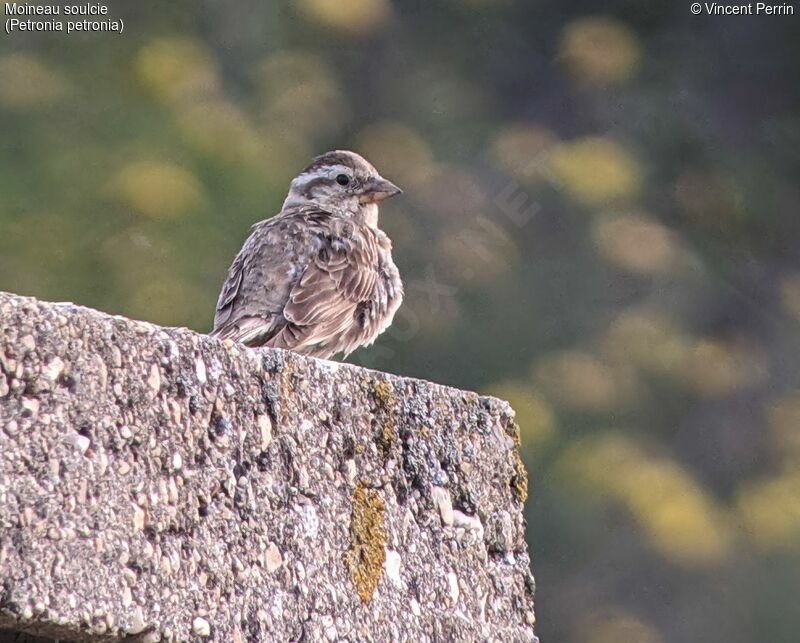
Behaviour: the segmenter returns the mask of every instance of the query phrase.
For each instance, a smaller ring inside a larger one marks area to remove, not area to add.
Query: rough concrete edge
[[[267,348],[253,349],[235,344],[229,340],[221,341],[202,333],[186,327],[165,327],[150,322],[107,313],[71,302],[51,302],[0,290],[0,298],[7,298],[14,307],[27,304],[50,307],[67,313],[96,319],[97,323],[120,322],[134,325],[151,333],[161,332],[194,335],[200,342],[213,343],[230,353],[232,348],[238,353],[242,351],[254,351],[262,357],[271,354],[279,361],[284,361],[289,354],[292,359],[312,360],[325,371],[335,372],[343,368],[370,381],[375,390],[376,401],[390,409],[393,393],[392,387],[387,385],[386,375],[391,375],[406,383],[420,383],[447,393],[473,399],[476,403],[496,407],[504,430],[514,441],[514,464],[517,474],[510,482],[510,488],[524,507],[527,496],[527,475],[520,453],[520,431],[515,419],[515,411],[506,400],[435,382],[368,368],[355,364],[313,358],[282,349]],[[58,639],[65,636],[72,641],[98,642],[120,640],[117,636],[85,633],[78,638],[74,629],[54,623],[26,625],[0,609],[0,629],[24,632],[30,635]],[[376,513],[381,513],[382,507],[375,507],[371,497],[357,498],[358,486],[353,494],[353,521],[372,530]],[[375,588],[369,571],[348,567],[362,601],[368,600]],[[125,641],[146,641],[148,632],[125,637]],[[370,543],[365,541],[360,546],[370,550]],[[383,566],[383,559],[372,561],[377,565]],[[356,515],[356,506],[366,509]],[[379,555],[386,553],[381,545]]]

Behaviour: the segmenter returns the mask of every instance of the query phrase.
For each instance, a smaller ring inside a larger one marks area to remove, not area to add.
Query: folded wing
[[[285,348],[323,357],[342,351],[348,352],[364,342],[360,328],[378,287],[379,271],[378,243],[372,231],[321,211],[308,209],[291,214],[283,214],[256,227],[230,268],[217,305],[213,336],[228,338],[253,346],[271,346]]]

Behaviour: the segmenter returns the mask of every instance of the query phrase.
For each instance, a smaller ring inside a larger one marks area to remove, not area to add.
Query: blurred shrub
[[[660,274],[672,272],[683,263],[684,253],[678,240],[672,232],[650,216],[641,214],[632,214],[600,218],[593,223],[592,228],[593,239],[601,254],[612,264],[626,271],[647,274]]]
[[[675,198],[689,218],[709,227],[728,230],[739,223],[743,216],[743,210],[740,190],[735,182],[717,173],[698,171],[685,171],[678,178],[675,184]]]
[[[555,182],[570,196],[589,206],[597,206],[628,201],[638,194],[642,180],[641,172],[637,163],[623,146],[607,138],[595,137],[562,143],[556,146],[549,158],[549,169]]]
[[[152,218],[171,218],[183,216],[204,205],[205,199],[203,187],[192,173],[175,165],[154,161],[135,161],[124,166],[111,181],[108,189],[127,205],[139,213]]]
[[[652,311],[642,310],[631,310],[622,314],[611,323],[603,341],[604,350],[616,362],[632,364],[648,372],[665,376],[699,395],[714,398],[723,397],[763,382],[768,375],[769,361],[764,350],[754,342],[743,337],[723,338],[706,337],[692,338],[673,325],[665,314],[660,315]]]
[[[629,511],[632,519],[639,525],[652,547],[668,560],[690,567],[720,563],[731,550],[731,536],[723,514],[715,505],[710,495],[677,463],[669,459],[652,455],[620,433],[608,432],[578,440],[567,448],[558,464],[564,483],[579,488],[582,492],[619,503]]]
[[[684,379],[698,393],[711,397],[721,397],[752,386],[763,381],[768,375],[768,367],[766,353],[751,342],[740,338],[725,340],[707,338],[696,341],[690,348],[687,360],[682,373]]]
[[[769,403],[767,410],[767,416],[770,433],[770,445],[779,459],[787,459],[795,465],[800,465],[800,391],[793,391]]]
[[[587,643],[662,643],[663,639],[655,628],[633,614],[619,608],[608,606],[581,617],[578,619],[575,640]]]
[[[255,81],[257,85],[259,106],[262,120],[276,130],[283,127],[298,136],[310,138],[337,134],[348,121],[349,115],[347,103],[338,85],[335,72],[320,56],[308,51],[296,50],[282,50],[265,58],[255,69]]]
[[[205,155],[218,161],[236,164],[257,162],[263,151],[263,144],[258,133],[243,112],[233,104],[223,99],[214,99],[189,103],[180,109],[176,115],[177,123],[185,139],[190,146]]]
[[[296,0],[294,4],[297,8],[306,18],[323,26],[337,30],[350,35],[366,35],[379,28],[385,26],[392,16],[392,9],[389,0],[349,0],[346,5],[334,0]]]
[[[745,530],[759,548],[767,550],[795,548],[800,540],[800,471],[795,466],[773,479],[745,481],[738,490],[736,506]]]
[[[493,141],[491,150],[493,158],[498,165],[520,181],[531,182],[549,177],[548,159],[550,152],[557,142],[557,137],[552,131],[540,125],[524,123],[511,123],[500,128]]]
[[[159,99],[168,103],[214,95],[219,92],[219,83],[217,66],[211,54],[199,40],[188,36],[178,35],[169,37],[158,37],[141,48],[134,59],[134,69],[140,82]]]
[[[554,437],[556,430],[555,418],[553,412],[545,400],[535,392],[529,383],[519,380],[508,380],[489,387],[486,393],[508,401],[516,413],[516,420],[520,428],[522,449],[535,456],[537,447],[546,443]]]
[[[494,281],[509,270],[519,258],[519,251],[510,234],[500,225],[485,216],[473,215],[464,220],[447,222],[438,244],[437,260],[441,273],[449,282],[471,287],[475,287]]]
[[[780,292],[783,305],[786,311],[800,322],[800,274],[796,273],[787,276],[780,282]]]
[[[570,22],[563,31],[559,47],[559,58],[564,64],[569,74],[579,81],[599,85],[617,84],[628,80],[639,68],[642,56],[641,45],[635,33],[628,27],[615,19],[606,17],[583,17]]]
[[[603,362],[589,354],[576,351],[565,351],[546,356],[536,363],[534,370],[534,379],[548,395],[565,407],[588,410],[608,410],[625,402],[632,394],[635,384],[624,367],[618,367]]]
[[[470,218],[488,210],[489,204],[482,182],[466,169],[454,165],[442,164],[435,164],[428,168],[421,183],[417,184],[416,189],[409,197],[419,209],[427,212],[429,216],[444,220],[460,227],[469,222]]]
[[[434,157],[429,145],[416,131],[404,123],[389,121],[384,121],[366,127],[360,131],[357,137],[358,149],[379,169],[383,175],[391,178],[408,192],[428,181],[431,173],[434,169]]]
[[[136,284],[126,303],[127,314],[134,318],[147,320],[157,324],[170,325],[194,325],[206,317],[205,294],[190,284],[173,275],[161,275],[157,280],[141,281]]]
[[[23,110],[49,105],[57,100],[66,92],[67,83],[61,76],[33,56],[25,54],[13,53],[0,57],[0,106],[7,108]]]
[[[673,324],[665,313],[641,308],[634,308],[623,312],[609,324],[603,343],[605,351],[614,362],[632,364],[648,372],[666,375],[678,379],[684,370],[689,350],[689,340],[682,331]]]

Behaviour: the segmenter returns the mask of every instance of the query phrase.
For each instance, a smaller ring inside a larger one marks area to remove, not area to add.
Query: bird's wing
[[[332,221],[332,225],[321,246],[309,262],[300,278],[293,288],[283,312],[284,316],[292,325],[292,339],[299,342],[298,346],[288,348],[319,348],[311,353],[326,355],[336,351],[338,347],[330,346],[330,342],[334,342],[355,324],[359,305],[371,297],[378,277],[377,267],[378,263],[377,248],[370,231],[360,226],[340,227],[337,221]]]
[[[256,227],[230,268],[218,302],[213,335],[257,346],[266,345],[303,351],[327,357],[337,349],[330,344],[355,324],[359,305],[371,296],[378,278],[378,250],[376,240],[369,230],[318,210],[304,209],[295,213],[283,214]]]
[[[332,230],[332,234],[325,238],[323,245],[313,257],[292,290],[283,312],[286,319],[306,331],[306,342],[311,344],[322,343],[327,339],[344,331],[352,325],[358,304],[369,298],[377,280],[376,257],[368,241],[368,236],[360,235],[358,229],[351,237],[341,236],[337,230]]]
[[[236,297],[239,292],[242,283],[244,272],[244,259],[243,254],[239,253],[230,267],[220,293],[216,307],[214,322],[214,328],[216,329],[224,325],[230,318],[233,312]]]
[[[309,232],[296,217],[280,215],[256,224],[229,269],[217,303],[212,335],[222,339],[227,339],[260,346],[276,333],[285,322],[282,313],[292,287],[299,277],[306,262],[309,249]]]

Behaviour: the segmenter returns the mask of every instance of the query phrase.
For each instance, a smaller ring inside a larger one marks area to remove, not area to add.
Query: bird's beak
[[[364,183],[360,199],[361,203],[376,203],[397,195],[403,192],[401,189],[391,182],[381,177],[376,177],[370,179]]]

